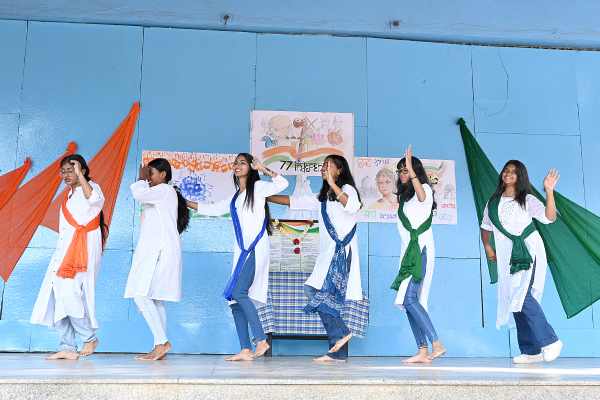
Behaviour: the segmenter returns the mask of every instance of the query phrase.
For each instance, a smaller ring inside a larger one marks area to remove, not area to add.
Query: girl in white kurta
[[[505,165],[499,177],[497,189],[486,205],[481,224],[482,239],[488,259],[496,262],[498,275],[497,328],[507,324],[511,312],[516,324],[519,347],[522,354],[512,359],[516,363],[529,363],[554,360],[558,357],[563,345],[546,319],[540,305],[544,288],[547,265],[546,254],[542,238],[533,225],[533,218],[544,224],[552,223],[556,218],[556,209],[554,201],[554,189],[559,177],[555,170],[551,170],[544,180],[544,188],[547,195],[546,206],[532,194],[526,167],[519,160],[510,160]],[[490,232],[494,235],[495,251],[490,242]]]
[[[435,246],[431,225],[435,203],[428,177],[421,161],[417,158],[412,156],[412,150],[410,145],[403,158],[398,163],[397,168],[398,178],[396,191],[401,209],[398,209],[398,217],[397,225],[402,243],[400,253],[400,269],[392,288],[398,291],[395,301],[396,305],[406,310],[408,320],[417,344],[418,350],[416,355],[405,360],[410,363],[428,363],[432,360],[443,355],[446,351],[439,339],[428,313],[428,301],[435,263]],[[432,346],[432,352],[429,354],[428,341]]]
[[[188,201],[188,205],[203,215],[218,216],[231,212],[237,242],[234,246],[232,274],[223,295],[230,303],[240,344],[241,352],[225,359],[229,361],[253,360],[264,355],[269,348],[256,308],[267,303],[270,246],[269,248],[270,217],[265,198],[283,191],[288,185],[287,180],[264,166],[250,154],[240,153],[233,163],[234,181],[237,190],[233,197],[213,204],[205,204]],[[256,344],[255,352],[253,353],[247,326],[251,328]],[[272,177],[272,182],[260,180],[259,172]]]
[[[292,210],[318,210],[321,223],[319,231],[319,253],[313,271],[305,283],[305,291],[310,301],[304,311],[318,312],[328,336],[330,349],[328,353],[314,360],[319,362],[342,361],[347,360],[347,342],[353,337],[339,313],[345,300],[363,300],[361,283],[358,239],[355,233],[357,221],[357,214],[361,207],[361,201],[348,164],[344,157],[330,154],[325,160],[321,171],[323,180],[323,184],[318,196],[272,196],[268,200],[278,204],[289,205]],[[330,283],[327,279],[332,277],[332,270],[337,267],[334,261],[337,256],[346,257],[340,261],[345,269],[349,266],[349,270],[342,271],[344,283],[338,288],[334,288],[340,281],[338,272],[333,274],[334,281]],[[339,243],[332,237],[332,233],[336,236]],[[323,294],[325,288],[329,296]],[[335,301],[334,296],[338,296],[338,301]]]
[[[168,184],[172,177],[171,165],[165,158],[158,158],[149,162],[147,167],[141,168],[139,180],[130,186],[133,198],[142,204],[140,235],[133,257],[132,264],[125,291],[124,298],[133,298],[138,308],[149,326],[154,338],[154,349],[146,355],[136,358],[142,360],[162,360],[171,348],[166,332],[167,319],[164,301],[179,302],[181,298],[182,268],[182,255],[180,235],[187,227],[189,220],[189,212],[184,198],[175,188]]]
[[[57,246],[48,267],[31,315],[31,323],[53,327],[59,332],[60,344],[59,351],[47,359],[77,359],[80,355],[85,356],[92,354],[99,343],[95,333],[98,328],[95,312],[95,284],[99,270],[106,229],[104,224],[102,211],[104,196],[99,186],[90,179],[88,166],[82,156],[76,154],[65,157],[61,162],[60,173],[65,183],[70,189],[61,207],[59,219],[59,236]],[[81,353],[77,353],[77,336],[84,344]]]

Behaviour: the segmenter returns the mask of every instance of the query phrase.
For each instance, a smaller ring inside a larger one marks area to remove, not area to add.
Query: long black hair
[[[186,201],[182,194],[177,186],[174,186],[177,196],[178,204],[177,227],[178,233],[180,234],[186,230],[189,224],[190,218],[190,212],[187,206]],[[172,178],[172,171],[170,163],[164,158],[156,158],[149,162],[147,166],[155,169],[160,172],[165,172],[165,183],[169,183]]]
[[[531,185],[526,167],[520,160],[510,160],[506,162],[499,175],[497,187],[492,197],[500,198],[505,190],[505,186],[503,181],[502,176],[506,169],[511,165],[515,166],[515,171],[517,178],[515,199],[522,208],[525,208],[527,194],[532,193]]]
[[[253,169],[251,165],[254,159],[252,155],[248,153],[239,153],[235,158],[242,157],[247,161],[249,168],[246,183],[246,187],[245,189],[246,193],[244,202],[244,206],[252,209],[254,206],[254,189],[255,183],[261,179],[258,170]],[[264,210],[265,208],[265,217],[268,221],[267,223],[266,230],[268,235],[272,235],[271,216],[269,206],[265,200]],[[234,173],[233,179],[236,190],[240,189],[239,181],[238,177]]]
[[[360,194],[357,188],[348,163],[344,157],[339,155],[332,154],[327,156],[324,162],[333,162],[336,166],[340,173],[336,180],[336,185],[341,188],[347,184],[353,187],[356,191],[360,203],[361,201]],[[321,202],[329,200],[330,201],[338,201],[335,194],[331,189],[329,184],[325,178],[323,182],[317,199]]]
[[[84,177],[87,182],[91,180],[89,168],[85,159],[79,154],[73,154],[64,157],[61,161],[60,165],[62,166],[67,164],[71,164],[72,161],[76,161],[80,164]],[[109,229],[105,221],[103,210],[101,210],[99,214],[102,244],[103,249],[109,234]]]
[[[411,179],[405,184],[401,182],[400,175],[399,173],[396,184],[397,198],[399,203],[409,201],[415,194],[415,190]],[[431,184],[422,162],[419,158],[412,156],[412,166],[417,178],[421,184],[428,184],[431,188]],[[399,171],[406,167],[406,158],[402,158],[397,164],[397,170]],[[433,199],[432,210],[436,210],[437,206],[435,199]]]

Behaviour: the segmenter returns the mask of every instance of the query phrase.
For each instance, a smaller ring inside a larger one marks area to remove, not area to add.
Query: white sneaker
[[[540,353],[536,355],[532,355],[522,354],[513,358],[513,363],[518,364],[528,364],[542,362],[544,361],[544,357],[542,353]]]
[[[543,356],[544,361],[549,362],[556,360],[559,356],[563,347],[563,342],[559,340],[557,340],[557,341],[553,343],[542,348]]]

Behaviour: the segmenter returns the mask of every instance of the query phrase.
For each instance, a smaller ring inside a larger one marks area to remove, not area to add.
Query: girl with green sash
[[[412,150],[409,145],[404,156],[397,165],[397,195],[399,204],[397,224],[402,243],[400,255],[400,268],[391,288],[398,291],[395,301],[396,305],[406,310],[408,320],[416,340],[418,351],[416,355],[404,361],[410,363],[428,363],[432,360],[445,354],[446,350],[440,341],[427,311],[428,298],[434,269],[435,255],[435,246],[431,227],[433,211],[435,207],[432,188],[422,163],[418,158],[412,156]],[[432,346],[432,353],[429,352],[428,341]]]
[[[552,361],[558,357],[562,348],[562,343],[547,320],[540,305],[544,288],[547,260],[543,240],[533,224],[533,218],[545,225],[556,221],[556,209],[554,199],[554,189],[559,178],[557,170],[551,170],[544,179],[544,188],[547,196],[545,205],[533,195],[526,167],[521,161],[511,160],[505,164],[499,177],[497,188],[485,207],[481,225],[481,234],[487,258],[496,262],[498,279],[497,328],[507,324],[512,312],[515,321],[519,347],[522,354],[513,358],[513,362],[518,364],[546,361]],[[490,235],[493,234],[495,249],[491,241]]]

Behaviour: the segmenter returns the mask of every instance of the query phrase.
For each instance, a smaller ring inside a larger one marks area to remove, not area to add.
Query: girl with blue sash
[[[203,215],[218,216],[230,213],[235,233],[236,241],[234,248],[233,266],[230,278],[224,288],[223,295],[230,305],[234,319],[241,349],[239,353],[225,359],[229,361],[250,361],[264,355],[270,348],[258,316],[256,307],[267,303],[269,264],[269,236],[271,232],[270,215],[266,198],[282,191],[289,185],[286,179],[267,168],[250,154],[240,152],[233,163],[233,176],[236,192],[231,198],[212,204],[205,204],[188,201],[188,206]],[[271,182],[260,180],[259,171],[273,178]],[[256,347],[253,353],[248,327],[252,330]]]
[[[517,339],[521,354],[513,358],[515,364],[524,364],[556,360],[564,346],[547,320],[541,307],[541,303],[548,264],[543,240],[533,223],[533,219],[543,224],[550,224],[556,220],[557,214],[554,198],[554,189],[559,178],[557,170],[551,170],[545,178],[543,184],[546,195],[546,205],[533,195],[526,167],[523,163],[517,160],[510,160],[504,166],[499,176],[496,190],[487,203],[482,217],[481,234],[487,258],[496,263],[498,292],[496,328],[508,324],[511,312],[516,325]]]
[[[435,358],[442,356],[446,351],[439,338],[428,313],[428,301],[435,263],[435,246],[433,232],[431,227],[433,214],[436,205],[427,174],[421,161],[412,155],[412,150],[409,145],[404,157],[397,164],[397,186],[396,191],[399,204],[397,228],[402,242],[400,253],[400,266],[399,271],[391,287],[398,292],[395,301],[395,305],[405,310],[412,331],[418,348],[417,354],[403,361],[410,363],[429,363]],[[429,350],[429,342],[433,348],[430,354]]]
[[[304,312],[310,313],[317,312],[327,333],[330,349],[328,353],[314,360],[320,362],[346,361],[348,356],[346,344],[353,336],[340,315],[346,300],[355,300],[359,301],[363,299],[361,283],[358,244],[356,232],[357,214],[361,207],[361,201],[347,161],[344,157],[337,155],[329,155],[325,160],[321,171],[323,182],[319,196],[272,196],[267,199],[274,203],[287,205],[296,210],[313,210],[319,212],[321,226],[319,232],[320,237],[319,252],[313,272],[305,283],[305,291],[309,300]]]

